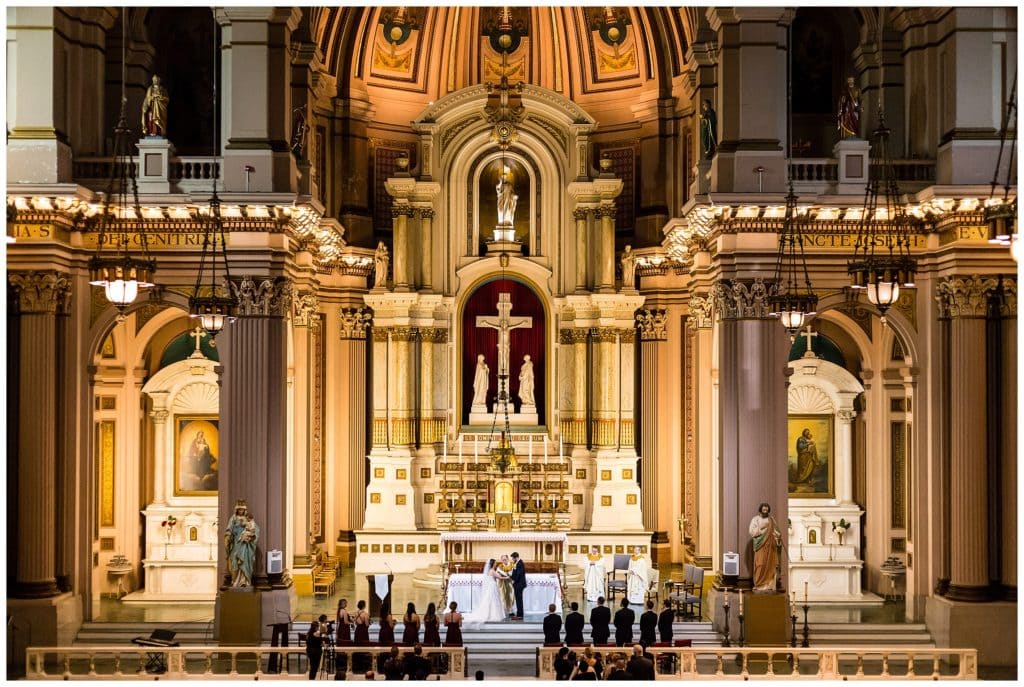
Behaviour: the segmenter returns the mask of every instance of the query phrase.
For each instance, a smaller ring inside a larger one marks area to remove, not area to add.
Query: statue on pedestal
[[[472,406],[485,406],[489,384],[489,367],[485,361],[485,356],[478,353],[476,370],[473,384],[474,394],[472,402]]]
[[[853,138],[858,138],[860,129],[861,97],[861,90],[855,85],[855,80],[852,76],[847,78],[846,89],[838,101],[837,126],[840,132],[840,139]]]
[[[374,254],[374,263],[375,267],[374,278],[374,288],[386,288],[389,263],[389,252],[383,241],[380,241]]]
[[[749,526],[749,533],[753,540],[754,559],[753,582],[754,591],[775,591],[779,574],[781,556],[782,536],[778,526],[771,514],[771,506],[765,502],[759,505],[757,514],[752,519]]]
[[[231,576],[231,586],[235,588],[244,588],[251,587],[256,556],[256,546],[259,535],[259,529],[247,507],[246,501],[241,499],[236,502],[234,515],[230,519],[225,535],[228,569]]]
[[[622,290],[631,291],[635,290],[635,277],[636,257],[632,250],[631,245],[626,245],[620,260],[622,271]]]
[[[167,118],[169,98],[168,92],[161,84],[160,79],[157,75],[153,75],[151,84],[147,90],[142,106],[142,131],[148,137],[166,137],[167,129]]]
[[[702,159],[709,160],[714,156],[717,150],[717,116],[709,99],[704,99],[701,104],[700,127],[701,155]]]
[[[534,388],[535,384],[533,366],[530,354],[525,354],[519,377],[519,396],[523,406],[535,406]]]
[[[515,192],[514,185],[510,177],[510,168],[507,166],[503,166],[496,189],[497,199],[497,212],[498,220],[497,224],[499,228],[512,228],[514,225],[514,217],[518,196]]]

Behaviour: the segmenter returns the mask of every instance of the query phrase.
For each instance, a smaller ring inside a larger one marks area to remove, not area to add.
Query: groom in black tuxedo
[[[516,615],[512,617],[515,620],[523,620],[524,611],[523,596],[524,591],[527,585],[525,565],[517,552],[512,552],[511,557],[514,562],[514,566],[510,576],[514,592],[516,607]]]

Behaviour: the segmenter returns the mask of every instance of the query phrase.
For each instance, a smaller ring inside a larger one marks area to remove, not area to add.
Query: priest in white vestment
[[[584,585],[587,601],[596,603],[597,597],[606,596],[606,577],[605,568],[600,550],[598,546],[592,546],[590,552],[587,557],[588,561],[585,573],[585,585]]]
[[[634,553],[630,561],[627,573],[627,597],[630,604],[636,604],[641,605],[645,602],[645,597],[648,587],[649,569],[649,565],[647,560],[640,551],[639,547],[634,547]]]

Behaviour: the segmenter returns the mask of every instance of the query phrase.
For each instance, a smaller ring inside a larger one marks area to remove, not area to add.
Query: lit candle
[[[809,582],[805,581],[804,586],[804,590],[805,594],[804,597],[805,605],[807,604],[808,598],[808,583]]]
[[[474,435],[474,457],[476,460],[477,454],[478,456],[479,444],[479,435],[477,434],[478,435]]]
[[[791,594],[791,615],[796,615],[796,596],[794,590]]]
[[[729,594],[728,589],[726,589],[724,599],[723,605],[727,610],[729,607]]]
[[[548,461],[548,438],[546,433],[543,438],[544,460],[544,464],[546,465]]]
[[[739,592],[739,611],[742,615],[743,611],[743,597],[742,588]]]
[[[532,465],[532,446],[533,440],[531,435],[530,438],[528,442],[528,460]]]

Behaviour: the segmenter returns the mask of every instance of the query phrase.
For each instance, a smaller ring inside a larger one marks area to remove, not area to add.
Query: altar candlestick
[[[743,611],[743,594],[742,590],[743,589],[739,590],[739,611],[742,615]]]
[[[796,612],[796,608],[797,604],[795,590],[791,594],[791,613],[795,618]]]
[[[474,435],[474,458],[475,460],[478,455],[479,449],[479,435]]]
[[[531,435],[528,442],[528,460],[532,465],[532,449],[533,439],[532,435]]]
[[[547,464],[548,460],[548,438],[546,433],[543,438],[544,458],[544,463]]]
[[[805,591],[804,598],[805,604],[807,603],[808,599],[808,583],[809,582],[805,581],[804,586],[804,593]]]

